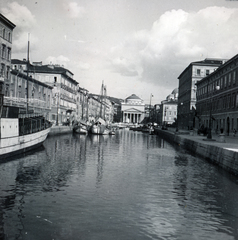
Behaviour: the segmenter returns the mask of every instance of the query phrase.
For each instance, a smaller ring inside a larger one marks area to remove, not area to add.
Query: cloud
[[[91,67],[92,66],[88,63],[83,62],[79,62],[78,64],[77,62],[77,67],[81,70],[89,70]]]
[[[35,16],[31,13],[27,7],[20,5],[16,2],[12,2],[14,3],[8,3],[7,7],[3,8],[1,8],[1,10],[4,16],[5,16],[12,22],[16,25],[16,27],[13,32],[14,36],[13,40],[14,42],[14,51],[22,52],[24,51],[25,53],[28,39],[28,34],[31,30],[36,24]],[[36,44],[38,40],[36,37],[31,37],[31,45],[33,48]]]
[[[237,32],[238,12],[237,8],[230,9],[223,7],[209,7],[196,12],[189,13],[182,10],[173,10],[165,12],[158,20],[154,22],[150,30],[145,32],[145,30],[137,32],[130,36],[121,44],[111,49],[110,62],[111,70],[123,76],[137,76],[140,80],[156,84],[165,87],[175,88],[178,84],[177,76],[193,61],[197,61],[207,57],[222,58],[226,58],[233,57],[238,52],[238,37]]]
[[[61,55],[57,57],[51,56],[47,57],[45,61],[46,61],[47,64],[50,64],[48,63],[63,65],[66,69],[67,67],[67,63],[70,62],[69,58],[66,57],[62,55]]]
[[[138,73],[136,69],[136,65],[131,62],[128,59],[124,58],[117,58],[112,61],[112,65],[114,70],[114,72],[121,72],[119,73],[123,76],[138,76]]]
[[[85,13],[85,9],[83,7],[79,6],[77,2],[69,2],[71,3],[64,4],[64,7],[67,12],[69,17],[72,18],[76,18],[80,17]]]

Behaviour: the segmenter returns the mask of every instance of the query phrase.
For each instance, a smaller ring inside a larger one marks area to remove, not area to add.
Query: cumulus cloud
[[[76,18],[80,17],[84,14],[85,10],[83,7],[79,6],[77,2],[69,2],[71,3],[64,4],[64,7],[67,12],[69,17],[72,18]]]
[[[4,16],[5,16],[12,22],[17,26],[14,30],[14,50],[19,52],[24,51],[26,51],[27,42],[29,33],[31,30],[36,24],[35,16],[34,16],[26,6],[20,5],[16,2],[11,2],[13,3],[8,3],[7,7],[1,8],[1,10]],[[37,42],[38,41],[36,37],[31,37],[31,45],[34,46]]]
[[[46,63],[49,64],[49,63],[63,65],[65,67],[67,67],[67,63],[70,62],[69,58],[66,57],[62,55],[61,55],[57,57],[51,56],[47,57],[46,59]]]
[[[177,77],[191,62],[201,60],[207,57],[222,58],[226,58],[234,56],[238,51],[238,37],[237,32],[238,12],[237,8],[230,9],[223,7],[209,7],[196,12],[189,13],[180,9],[166,12],[155,22],[149,31],[140,31],[127,38],[121,45],[114,47],[111,51],[110,61],[112,70],[124,76],[138,76],[141,80],[157,84],[166,87],[171,86],[171,82],[176,87],[178,83]]]
[[[136,69],[136,65],[131,62],[128,59],[124,58],[115,58],[117,59],[113,59],[112,64],[113,68],[115,72],[119,72],[124,76],[138,76],[138,73]]]

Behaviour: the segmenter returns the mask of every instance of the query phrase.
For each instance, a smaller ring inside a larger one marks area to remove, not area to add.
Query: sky
[[[41,62],[45,64],[59,64],[63,66],[74,74],[74,79],[78,82],[80,87],[88,89],[90,93],[99,94],[102,82],[107,86],[107,95],[124,99],[134,93],[143,99],[145,103],[158,104],[168,96],[178,85],[178,76],[191,62],[203,60],[207,58],[215,58],[230,59],[238,53],[238,0],[93,0],[19,0],[15,1],[7,0],[0,0],[0,12],[16,25],[13,34],[12,59],[20,59],[27,58],[27,44],[29,38],[30,44],[30,62]]]

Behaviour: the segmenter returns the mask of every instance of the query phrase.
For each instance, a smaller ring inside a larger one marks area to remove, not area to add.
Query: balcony
[[[4,96],[4,105],[13,106],[19,107],[26,108],[27,102],[26,98],[8,97]],[[46,101],[43,101],[38,99],[34,99],[30,98],[28,101],[28,105],[33,108],[35,107],[45,109],[46,111],[46,109],[50,110],[50,108],[49,104],[46,103]]]

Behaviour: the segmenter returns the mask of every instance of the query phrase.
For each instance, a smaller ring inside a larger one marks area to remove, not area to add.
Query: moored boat
[[[33,114],[19,114],[19,107],[5,106],[1,106],[0,125],[1,125],[0,132],[0,158],[3,159],[15,155],[19,153],[23,153],[27,151],[42,145],[48,135],[52,124],[48,121],[41,115]]]
[[[92,126],[90,128],[90,133],[94,134],[103,135],[108,135],[110,133],[110,129],[106,126],[106,122],[101,118],[98,118],[96,122],[92,124]]]
[[[110,135],[115,135],[116,134],[116,130],[113,128],[111,128],[109,134]]]
[[[74,133],[83,134],[87,134],[88,132],[88,128],[87,123],[80,121],[76,121],[73,126],[73,131]]]

